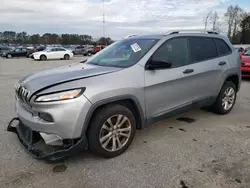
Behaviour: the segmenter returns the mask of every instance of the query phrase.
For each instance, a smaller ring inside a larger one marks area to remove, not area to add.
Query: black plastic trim
[[[197,100],[189,103],[183,106],[177,107],[173,109],[171,109],[158,115],[153,116],[148,118],[147,121],[147,126],[149,126],[155,123],[165,119],[179,114],[195,108],[199,108],[211,105],[215,102],[217,96],[215,97],[209,97]]]
[[[82,131],[82,135],[86,136],[85,135],[87,130],[92,116],[96,109],[101,106],[107,104],[114,102],[118,102],[119,101],[128,99],[133,101],[136,104],[138,112],[139,112],[140,116],[140,122],[139,129],[141,129],[145,127],[146,125],[145,117],[141,106],[138,99],[135,96],[131,95],[122,95],[114,97],[113,97],[99,101],[93,104],[89,110],[87,114],[85,119],[84,124]]]
[[[28,141],[22,133],[19,126],[25,126],[20,120],[18,117],[14,118],[9,122],[7,129],[8,132],[12,132],[16,134],[22,146],[26,152],[30,154],[33,158],[43,160],[49,162],[57,162],[62,160],[68,157],[81,152],[82,151],[87,149],[88,147],[87,137],[83,137],[79,140],[73,145],[66,149],[62,149],[49,153],[45,152],[41,150],[37,150],[35,146],[32,143],[33,140]],[[19,121],[19,123],[16,127],[12,126],[12,125],[14,121]],[[30,130],[32,134],[33,134],[37,133],[31,130]],[[33,139],[33,137],[30,138]]]

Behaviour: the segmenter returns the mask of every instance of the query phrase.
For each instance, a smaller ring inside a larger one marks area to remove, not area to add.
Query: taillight
[[[244,66],[250,66],[250,62],[243,62],[242,60],[241,65]]]

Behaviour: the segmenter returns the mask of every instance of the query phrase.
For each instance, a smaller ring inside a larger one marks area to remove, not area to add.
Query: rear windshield
[[[94,56],[87,61],[88,64],[90,64],[102,66],[119,67],[123,68],[131,66],[137,63],[151,48],[155,45],[158,40],[159,39],[134,39],[130,38],[132,39],[128,39],[116,42],[99,52]]]

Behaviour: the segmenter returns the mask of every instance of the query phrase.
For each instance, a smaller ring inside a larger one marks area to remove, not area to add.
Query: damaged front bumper
[[[22,123],[19,118],[13,118],[10,122],[7,128],[7,131],[11,132],[16,133],[21,144],[24,147],[25,151],[32,155],[34,158],[44,160],[50,162],[56,162],[65,159],[66,157],[74,155],[82,151],[87,149],[87,141],[86,137],[83,137],[79,139],[69,140],[63,140],[63,145],[59,146],[55,146],[47,145],[39,133],[35,131],[33,131]],[[17,124],[13,126],[14,122]]]

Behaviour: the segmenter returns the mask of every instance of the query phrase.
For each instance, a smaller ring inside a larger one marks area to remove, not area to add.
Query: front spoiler
[[[87,141],[86,137],[83,137],[78,140],[74,140],[73,143],[61,146],[49,146],[45,144],[45,143],[38,132],[33,131],[26,126],[21,122],[19,118],[13,118],[9,123],[8,128],[7,126],[7,131],[10,132],[16,133],[21,144],[24,148],[26,152],[30,154],[34,158],[44,160],[48,162],[57,162],[65,159],[65,158],[81,152],[82,151],[87,149]],[[16,121],[19,123],[15,126],[13,126],[14,121]]]

